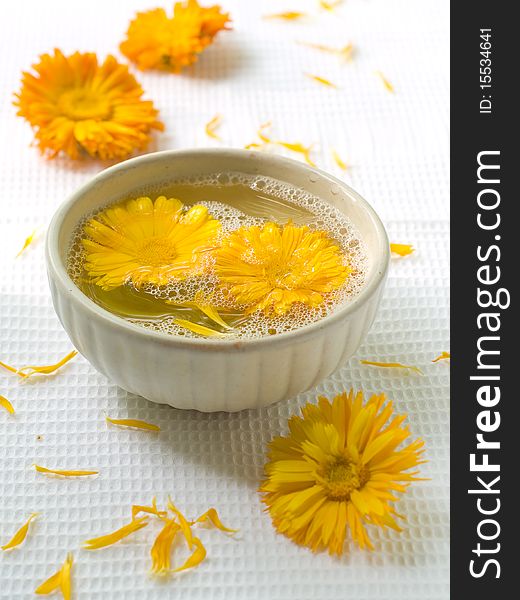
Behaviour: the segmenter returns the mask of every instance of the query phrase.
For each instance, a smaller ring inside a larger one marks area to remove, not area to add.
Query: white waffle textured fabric
[[[224,119],[219,133],[227,146],[242,147],[253,140],[259,124],[270,119],[278,138],[316,144],[313,155],[320,167],[342,177],[371,202],[385,222],[392,242],[413,243],[417,250],[412,256],[392,261],[386,292],[377,320],[358,354],[314,390],[266,409],[235,414],[201,414],[157,406],[117,388],[79,356],[54,376],[21,383],[18,377],[0,369],[0,391],[17,409],[13,417],[0,407],[0,544],[5,543],[31,512],[41,512],[22,547],[0,554],[0,599],[30,599],[36,586],[58,568],[69,550],[74,552],[74,599],[293,600],[353,599],[360,600],[439,600],[448,598],[449,552],[449,366],[430,361],[449,347],[448,330],[448,149],[448,6],[448,0],[347,0],[334,12],[321,11],[316,0],[221,0],[233,17],[233,31],[222,33],[196,67],[181,75],[136,73],[149,98],[153,98],[167,127],[152,150],[218,145],[204,135],[204,124],[219,112]],[[43,246],[45,227],[59,203],[104,166],[91,161],[73,165],[64,160],[46,161],[31,145],[31,128],[15,115],[11,93],[19,89],[20,72],[49,50],[115,52],[134,11],[156,7],[152,0],[22,1],[5,3],[0,22],[1,67],[0,90],[0,360],[17,365],[52,363],[70,350],[70,344],[53,311],[46,280]],[[386,391],[399,412],[407,412],[413,434],[425,438],[427,463],[421,471],[430,480],[414,484],[398,507],[408,518],[402,533],[373,531],[374,553],[352,547],[340,560],[299,547],[275,532],[257,494],[268,440],[286,430],[288,418],[319,393],[330,396],[351,386],[367,393]],[[198,568],[165,582],[149,577],[149,549],[156,530],[149,527],[116,546],[90,553],[78,548],[85,539],[116,529],[127,520],[131,503],[148,503],[154,494],[162,503],[170,493],[190,518],[214,505],[225,524],[241,529],[234,540],[217,531],[201,531],[209,558]],[[59,479],[39,475],[30,467],[34,463],[61,468],[93,468],[101,471],[97,479]],[[335,57],[296,44],[300,41],[341,46],[352,40],[357,50],[354,62],[342,66]],[[160,435],[106,426],[104,415],[138,418],[162,425]],[[360,365],[360,359],[401,362],[422,367],[424,375]],[[311,16],[299,24],[262,19],[262,15],[285,10],[303,10]],[[304,76],[304,71],[335,81],[339,89],[326,88]],[[330,157],[333,147],[352,167],[343,175]],[[34,227],[39,227],[36,241],[16,260],[16,254]],[[396,88],[391,95],[374,72],[381,71]]]

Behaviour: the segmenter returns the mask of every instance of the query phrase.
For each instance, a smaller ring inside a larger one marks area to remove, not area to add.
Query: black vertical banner
[[[474,0],[470,2],[452,2],[451,39],[451,125],[452,129],[451,182],[452,329],[451,398],[451,598],[473,600],[518,597],[516,582],[520,571],[516,543],[519,519],[512,513],[520,504],[517,499],[520,465],[519,394],[517,381],[520,377],[520,351],[516,296],[512,293],[513,277],[518,279],[520,250],[520,200],[518,188],[513,192],[514,176],[520,172],[518,86],[518,49],[515,42],[518,37],[515,3]]]

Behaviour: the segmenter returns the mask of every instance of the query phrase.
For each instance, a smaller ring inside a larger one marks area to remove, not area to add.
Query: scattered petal
[[[348,165],[344,162],[335,149],[332,149],[332,156],[334,160],[337,165],[341,170],[345,171],[348,169]]]
[[[60,368],[68,362],[78,354],[76,350],[72,351],[55,364],[43,366],[26,366],[14,371],[23,378],[27,378],[35,374],[44,374],[46,375],[51,374]],[[2,363],[2,366],[7,366]]]
[[[307,16],[306,13],[299,12],[295,11],[287,11],[279,13],[266,15],[262,18],[267,19],[274,19],[292,21],[303,19]]]
[[[309,42],[298,42],[298,44],[313,49],[340,57],[343,61],[347,62],[352,60],[353,55],[354,51],[354,47],[352,43],[348,43],[348,44],[341,48],[337,48],[326,45],[313,43]]]
[[[190,524],[183,514],[173,503],[169,496],[167,506],[172,511],[179,521],[179,525],[182,532],[190,549],[193,547],[193,536]]]
[[[408,244],[399,244],[391,243],[390,245],[390,249],[392,253],[396,254],[402,257],[412,254],[415,250],[412,245]]]
[[[321,8],[327,11],[331,12],[333,11],[342,4],[343,4],[343,0],[337,0],[333,2],[328,1],[324,0],[319,0],[319,4]]]
[[[394,362],[379,362],[364,360],[360,360],[361,365],[362,364],[379,367],[388,368],[397,368],[408,369],[420,374],[422,374],[422,372],[419,368],[415,366],[405,365],[400,363]]]
[[[348,44],[338,50],[338,53],[340,57],[344,62],[351,62],[354,54],[354,47],[352,43],[348,43]]]
[[[178,572],[198,566],[206,557],[206,551],[200,539],[194,536],[193,543],[195,549],[191,556],[187,559],[183,565],[173,570],[173,572]]]
[[[116,543],[144,527],[148,524],[148,518],[146,516],[134,520],[115,531],[105,535],[90,539],[84,542],[83,547],[88,550],[94,550],[106,547]]]
[[[15,410],[13,406],[8,399],[1,395],[0,396],[0,406],[6,409],[8,413],[13,414],[15,413]]]
[[[225,532],[234,533],[238,531],[237,529],[233,529],[225,527],[220,520],[219,516],[215,508],[210,508],[204,513],[196,519],[193,523],[202,523],[206,521],[209,521],[218,529]]]
[[[36,588],[35,593],[41,595],[47,595],[59,588],[60,589],[64,600],[70,600],[71,596],[71,573],[73,562],[73,557],[72,553],[69,553],[62,567],[53,575],[39,586]]]
[[[13,548],[21,544],[25,539],[27,535],[31,521],[38,516],[38,513],[32,513],[27,520],[22,526],[14,535],[9,542],[2,546],[1,545],[1,549],[5,551],[9,549]]]
[[[287,142],[281,141],[275,141],[276,144],[285,148],[293,152],[302,154],[304,159],[310,166],[314,167],[318,166],[311,160],[310,153],[313,145],[307,147],[298,142],[294,143]]]
[[[152,514],[162,519],[167,516],[167,511],[158,511],[156,504],[156,499],[155,496],[152,500],[151,506],[143,505],[132,505],[132,518],[134,521],[138,514],[143,513]]]
[[[19,374],[17,369],[1,361],[0,362],[0,366],[1,366],[7,370],[15,374]]]
[[[35,470],[38,472],[46,474],[50,474],[67,477],[81,477],[85,476],[96,475],[100,473],[98,471],[90,470],[62,470],[52,469],[46,468],[36,464],[34,464]]]
[[[260,149],[264,147],[264,144],[252,143],[251,143],[244,146],[244,149],[249,150]]]
[[[155,540],[150,552],[152,560],[152,572],[158,575],[167,575],[171,570],[170,566],[171,562],[171,548],[176,535],[180,530],[179,524],[173,519],[168,519]]]
[[[221,141],[221,138],[217,135],[215,131],[220,125],[222,121],[222,115],[216,114],[205,126],[205,131],[208,137]]]
[[[272,142],[270,141],[272,141],[270,137],[269,137],[264,133],[265,129],[269,129],[272,125],[271,120],[260,125],[259,130],[258,128],[257,134],[261,141],[267,144]]]
[[[325,86],[331,87],[337,89],[337,85],[332,82],[329,80],[320,76],[308,73],[304,73],[307,77]]]
[[[206,337],[214,337],[221,338],[226,337],[226,334],[202,325],[197,324],[185,319],[178,318],[173,321],[180,326],[189,330],[199,335]]]
[[[381,71],[376,71],[376,75],[380,78],[383,84],[387,91],[391,92],[389,93],[394,93],[394,91],[395,91],[393,86],[390,82],[383,74]]]
[[[434,363],[443,360],[449,360],[451,359],[451,355],[449,352],[443,351],[441,354],[431,361]]]
[[[114,419],[106,416],[106,421],[112,424],[125,427],[138,428],[136,429],[147,430],[156,432],[160,431],[160,427],[142,420],[134,419]]]
[[[33,230],[33,231],[26,239],[23,245],[23,246],[17,254],[16,257],[17,259],[34,240],[37,230],[37,228]]]

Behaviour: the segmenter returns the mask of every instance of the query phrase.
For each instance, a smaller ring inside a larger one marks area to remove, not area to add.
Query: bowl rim
[[[231,148],[194,148],[188,149],[159,151],[132,158],[105,169],[90,179],[65,200],[54,213],[47,231],[45,249],[48,277],[61,286],[62,290],[67,291],[68,300],[76,303],[92,317],[141,338],[152,339],[165,345],[180,348],[220,349],[225,350],[283,344],[312,336],[322,329],[335,325],[353,313],[375,293],[386,276],[390,258],[390,249],[388,237],[381,219],[369,203],[346,183],[324,171],[296,160],[276,155],[265,154],[261,152]],[[230,158],[240,158],[251,157],[268,163],[273,162],[311,174],[315,173],[346,191],[368,214],[375,229],[378,243],[374,268],[369,280],[365,282],[357,295],[349,302],[333,313],[316,321],[293,330],[275,335],[249,339],[235,338],[185,338],[162,332],[151,330],[130,322],[108,311],[93,301],[80,290],[69,276],[60,255],[58,240],[63,222],[70,209],[82,196],[86,191],[126,169],[152,162],[167,156],[173,158],[189,158],[202,155],[226,155]]]

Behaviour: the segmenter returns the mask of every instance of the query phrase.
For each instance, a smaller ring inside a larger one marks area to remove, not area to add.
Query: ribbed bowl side
[[[288,398],[315,386],[355,352],[371,326],[379,302],[382,286],[355,311],[338,323],[316,328],[312,335],[281,344],[248,345],[247,342],[225,347],[216,345],[200,348],[172,346],[165,341],[151,336],[147,337],[125,329],[106,325],[102,319],[90,318],[82,306],[69,299],[51,279],[50,284],[55,309],[62,324],[78,351],[98,370],[126,390],[158,403],[164,403],[178,408],[193,409],[206,412],[219,411],[233,411],[264,406]]]

